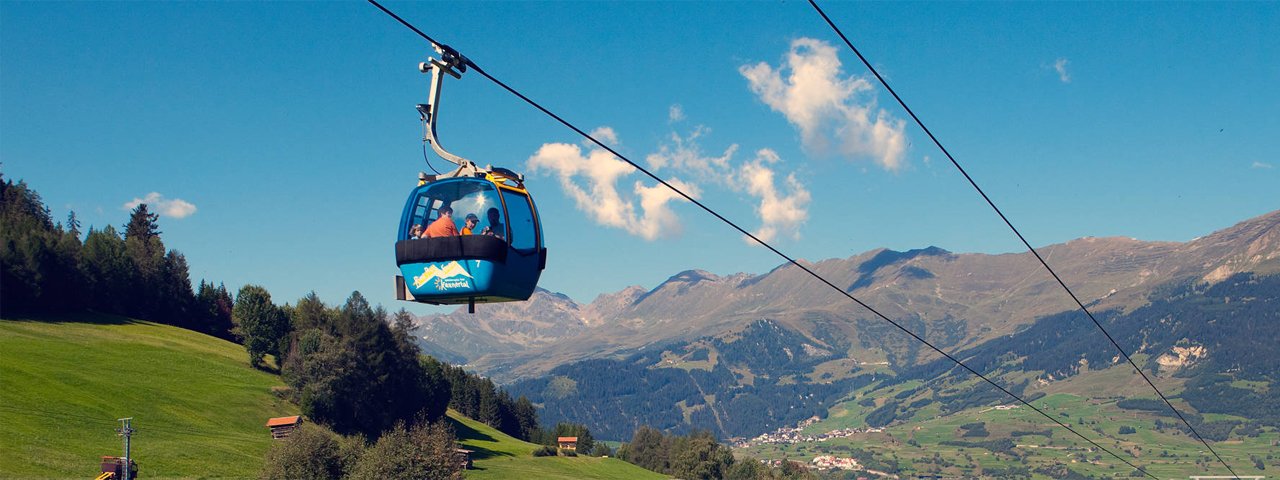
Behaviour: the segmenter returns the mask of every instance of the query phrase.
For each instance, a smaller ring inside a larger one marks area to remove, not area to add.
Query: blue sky
[[[357,290],[392,308],[393,244],[398,215],[423,163],[415,103],[425,103],[428,80],[415,66],[433,53],[427,44],[367,3],[117,3],[0,1],[0,172],[35,186],[58,219],[73,209],[87,226],[123,225],[129,203],[142,198],[161,208],[165,244],[186,254],[195,280],[264,284],[281,303],[313,290],[332,303]],[[848,256],[875,248],[908,249],[934,245],[958,252],[1019,252],[1020,244],[806,3],[388,2],[387,7],[468,56],[491,73],[586,130],[602,132],[620,152],[697,191],[701,200],[795,256],[811,260]],[[1037,247],[1089,235],[1184,241],[1280,207],[1280,88],[1280,3],[846,3],[824,2],[825,9]],[[615,167],[564,128],[472,72],[445,85],[439,132],[444,146],[475,161],[524,171],[541,211],[551,257],[541,285],[584,302],[632,284],[652,287],[680,270],[763,273],[782,261],[686,203],[668,198],[639,174]]]

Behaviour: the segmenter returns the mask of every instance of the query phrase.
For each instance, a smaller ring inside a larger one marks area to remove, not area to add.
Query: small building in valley
[[[572,450],[576,451],[578,437],[557,437],[558,448],[562,449]]]

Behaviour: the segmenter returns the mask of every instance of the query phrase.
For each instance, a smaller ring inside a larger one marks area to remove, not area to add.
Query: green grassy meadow
[[[118,418],[133,417],[132,455],[143,478],[256,478],[271,439],[264,424],[268,417],[298,414],[297,407],[275,397],[270,388],[281,384],[277,376],[249,368],[242,346],[176,327],[104,315],[80,314],[57,322],[4,319],[0,323],[0,419],[9,436],[0,445],[0,457],[6,460],[0,478],[92,478],[97,475],[99,458],[104,455],[121,456],[124,442],[115,433]]]
[[[269,417],[299,414],[297,407],[271,394],[271,388],[282,385],[277,376],[249,368],[242,346],[176,327],[103,315],[81,314],[58,320],[0,319],[0,421],[9,435],[0,445],[0,458],[5,459],[0,478],[41,479],[95,478],[101,455],[121,456],[124,442],[115,433],[118,418],[133,417],[132,453],[142,478],[257,478],[272,438],[263,424]],[[466,473],[467,478],[561,478],[634,479],[665,477],[616,459],[588,457],[532,457],[536,445],[521,441],[451,411],[449,415],[463,447],[474,451],[474,469]]]
[[[761,458],[786,458],[806,460],[818,455],[848,456],[854,448],[874,453],[876,458],[897,460],[903,475],[981,476],[992,468],[1025,467],[1032,469],[1060,463],[1079,473],[1099,477],[1125,477],[1135,470],[1024,406],[1007,410],[980,406],[940,417],[936,404],[924,407],[906,422],[896,424],[879,433],[862,433],[821,442],[750,447],[741,453]],[[1192,475],[1230,475],[1205,449],[1199,441],[1173,429],[1156,430],[1155,421],[1174,423],[1177,419],[1116,407],[1117,394],[1133,392],[1088,388],[1110,376],[1124,374],[1118,369],[1108,369],[1073,379],[1074,386],[1067,382],[1044,389],[1053,392],[1033,402],[1037,407],[1111,451],[1160,478],[1185,478]],[[1274,476],[1280,469],[1280,431],[1268,427],[1257,437],[1231,436],[1228,440],[1210,443],[1238,474]],[[828,418],[804,429],[808,435],[844,428],[865,426],[864,418],[875,406],[863,406],[852,400],[833,407]],[[982,441],[1011,438],[1016,456],[976,447],[942,445],[944,441]],[[990,436],[962,438],[962,425],[983,421]],[[879,390],[873,385],[854,393],[882,400],[893,396],[894,391]],[[1192,411],[1184,401],[1173,400],[1180,410]],[[1121,426],[1133,427],[1135,434],[1119,434]],[[1236,419],[1212,414],[1204,416],[1209,420]],[[1091,397],[1061,392],[1098,392]],[[1265,470],[1255,467],[1255,459],[1262,461]],[[917,385],[894,388],[900,392]],[[1049,431],[1049,435],[1027,433]],[[904,401],[927,394],[923,392]]]
[[[581,456],[573,457],[532,457],[532,451],[540,446],[510,437],[480,422],[470,419],[450,410],[448,414],[462,447],[474,451],[473,456],[474,469],[466,471],[466,478],[483,479],[642,479],[648,478],[661,479],[665,476],[614,458],[605,458]]]

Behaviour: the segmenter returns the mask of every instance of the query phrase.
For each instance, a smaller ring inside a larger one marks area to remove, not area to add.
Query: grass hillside
[[[510,437],[484,424],[461,415],[451,409],[448,413],[462,447],[473,451],[474,469],[467,471],[466,477],[470,479],[511,479],[516,478],[535,479],[642,479],[646,478],[661,479],[665,476],[617,459],[580,456],[576,457],[532,457],[532,451],[540,446]]]
[[[256,478],[271,440],[263,424],[268,417],[298,414],[297,407],[271,395],[271,388],[280,384],[279,377],[249,368],[242,346],[197,333],[169,326],[106,315],[80,314],[57,320],[0,319],[0,421],[8,436],[0,445],[0,458],[6,459],[0,478],[43,479],[94,478],[100,456],[122,454],[122,439],[115,434],[118,418],[133,417],[132,454],[143,478]],[[575,457],[532,457],[536,445],[515,439],[451,410],[449,414],[463,448],[474,450],[475,468],[467,472],[467,478],[576,478],[619,479],[660,478],[665,477],[613,458]]]
[[[4,425],[7,437],[0,445],[0,455],[5,465],[0,478],[93,478],[97,474],[100,455],[120,455],[124,446],[115,432],[118,418],[133,417],[134,433],[131,450],[143,478],[255,478],[260,470],[270,437],[263,425],[268,417],[297,414],[297,407],[274,397],[269,390],[280,383],[276,376],[249,368],[242,346],[180,328],[104,315],[80,314],[57,322],[0,319],[0,425]]]
[[[743,449],[743,453],[761,458],[788,458],[806,460],[818,455],[852,456],[860,449],[882,463],[896,460],[902,475],[991,476],[993,471],[1021,468],[1032,470],[1062,464],[1081,474],[1103,477],[1126,476],[1134,470],[1022,405],[1009,409],[979,406],[944,415],[934,402],[878,432],[862,432],[820,441],[759,445]],[[1189,475],[1229,475],[1199,441],[1171,427],[1157,428],[1157,422],[1172,424],[1179,420],[1151,412],[1119,408],[1118,399],[1151,397],[1149,385],[1134,382],[1132,371],[1121,365],[1107,369],[1087,372],[1047,386],[1028,388],[1028,395],[1046,393],[1033,402],[1037,407],[1159,478],[1184,478]],[[895,400],[907,405],[931,394],[916,381],[881,389],[874,385],[855,391],[856,399],[832,407],[829,417],[805,428],[803,433],[814,436],[841,429],[867,427],[866,417],[884,403]],[[1234,429],[1226,440],[1212,442],[1213,448],[1241,475],[1268,475],[1280,469],[1280,430],[1266,426],[1250,434],[1242,427]],[[1196,413],[1185,401],[1176,398],[1182,379],[1157,378],[1165,392],[1176,397],[1172,401],[1183,413]],[[1237,421],[1243,426],[1248,419],[1218,414],[1205,414],[1205,421]],[[983,423],[985,434],[968,435],[964,426]],[[977,443],[1008,441],[1011,448],[987,447]],[[978,380],[967,380],[961,386],[977,385]],[[1122,434],[1122,426],[1133,430]]]

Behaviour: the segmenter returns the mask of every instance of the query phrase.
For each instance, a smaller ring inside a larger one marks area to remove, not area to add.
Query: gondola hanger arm
[[[416,105],[425,125],[424,140],[428,142],[437,155],[459,167],[456,171],[446,176],[470,176],[480,172],[474,162],[446,150],[440,144],[436,130],[439,118],[439,104],[443,83],[444,74],[460,79],[470,61],[451,48],[437,44],[433,44],[441,59],[431,58],[419,64],[419,71],[431,75],[431,84],[429,92],[429,103]]]

